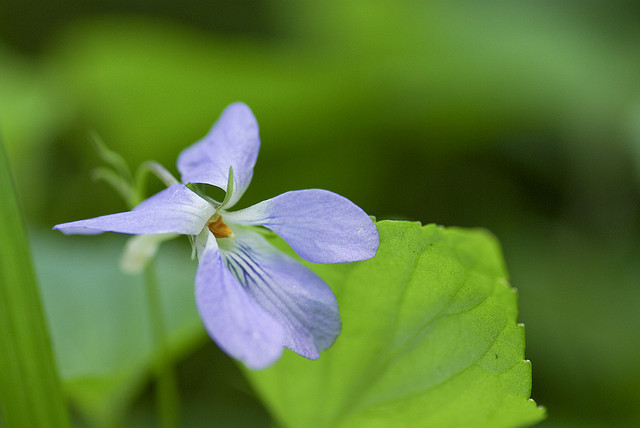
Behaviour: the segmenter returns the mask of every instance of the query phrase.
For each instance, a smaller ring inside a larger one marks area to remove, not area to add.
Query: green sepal
[[[219,207],[217,209],[221,209],[228,203],[231,198],[233,193],[234,187],[233,182],[234,184],[233,175],[233,170],[230,166],[229,170],[227,186],[225,196]]]

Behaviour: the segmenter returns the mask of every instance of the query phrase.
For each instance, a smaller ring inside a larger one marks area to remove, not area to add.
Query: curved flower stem
[[[164,428],[174,428],[179,426],[179,404],[176,378],[169,352],[166,329],[164,323],[158,284],[153,262],[151,260],[145,270],[145,278],[149,308],[149,312],[155,352],[154,366],[156,385],[155,391],[157,411],[160,421],[160,426]]]
[[[169,171],[156,161],[146,161],[140,165],[130,183],[132,196],[131,209],[144,200],[145,187],[146,179],[149,174],[153,174],[168,187],[175,184],[179,184],[179,182]]]

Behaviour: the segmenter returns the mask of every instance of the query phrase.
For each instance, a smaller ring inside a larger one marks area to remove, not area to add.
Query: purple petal
[[[238,223],[264,226],[274,231],[289,243],[296,253],[306,260],[316,263],[341,263],[365,260],[375,256],[379,243],[379,236],[376,226],[366,213],[346,198],[326,190],[311,189],[288,192],[239,211],[225,214],[225,218]]]
[[[103,216],[95,218],[56,225],[54,228],[59,230],[66,234],[95,234],[105,232],[113,232],[129,234],[155,234],[174,233],[188,235],[197,235],[204,227],[209,218],[214,214],[215,210],[212,205],[182,184],[175,184],[144,201],[131,211]]]
[[[340,332],[341,325],[336,298],[328,285],[317,275],[297,261],[276,250],[258,233],[237,227],[236,232],[237,238],[229,250],[221,250],[222,256],[226,264],[249,294],[284,327],[286,333],[285,346],[298,354],[310,359],[317,359],[320,351],[332,345]]]
[[[199,256],[200,260],[196,275],[196,304],[206,330],[215,342],[228,354],[243,361],[250,368],[261,369],[273,364],[281,355],[284,342],[284,333],[281,325],[258,304],[246,291],[226,267],[220,255],[215,238],[208,230],[202,234],[206,234],[206,244]]]
[[[178,169],[182,175],[182,182],[187,183],[206,183],[220,188],[226,191],[230,166],[233,168],[234,187],[232,198],[226,206],[230,207],[238,201],[251,182],[254,167],[258,155],[260,144],[258,124],[249,107],[242,103],[236,103],[227,107],[210,131],[203,139],[186,149],[180,155],[178,161]]]

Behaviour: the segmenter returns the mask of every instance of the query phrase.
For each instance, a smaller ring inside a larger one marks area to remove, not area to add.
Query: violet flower
[[[107,232],[141,235],[180,234],[192,236],[199,261],[195,281],[195,295],[197,307],[207,332],[224,351],[254,369],[266,368],[277,360],[285,347],[306,358],[317,359],[320,352],[333,344],[342,329],[336,299],[328,285],[318,276],[299,262],[275,249],[259,232],[259,226],[266,227],[281,236],[299,256],[313,263],[339,263],[359,261],[371,258],[376,254],[379,243],[377,228],[365,212],[348,200],[332,192],[317,189],[290,191],[237,212],[226,211],[237,202],[250,184],[260,145],[257,123],[250,109],[240,102],[228,107],[206,137],[183,151],[177,160],[183,183],[205,183],[226,190],[225,201],[219,202],[200,194],[183,184],[174,184],[139,204],[132,211],[61,224],[54,227],[66,234],[92,234]]]

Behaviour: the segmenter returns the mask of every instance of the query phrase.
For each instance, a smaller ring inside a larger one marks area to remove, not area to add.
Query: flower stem
[[[176,376],[173,367],[168,345],[166,328],[165,328],[156,274],[152,261],[145,268],[145,279],[148,298],[150,319],[155,351],[154,363],[156,386],[155,390],[157,411],[161,428],[175,428],[179,426],[179,405]]]

